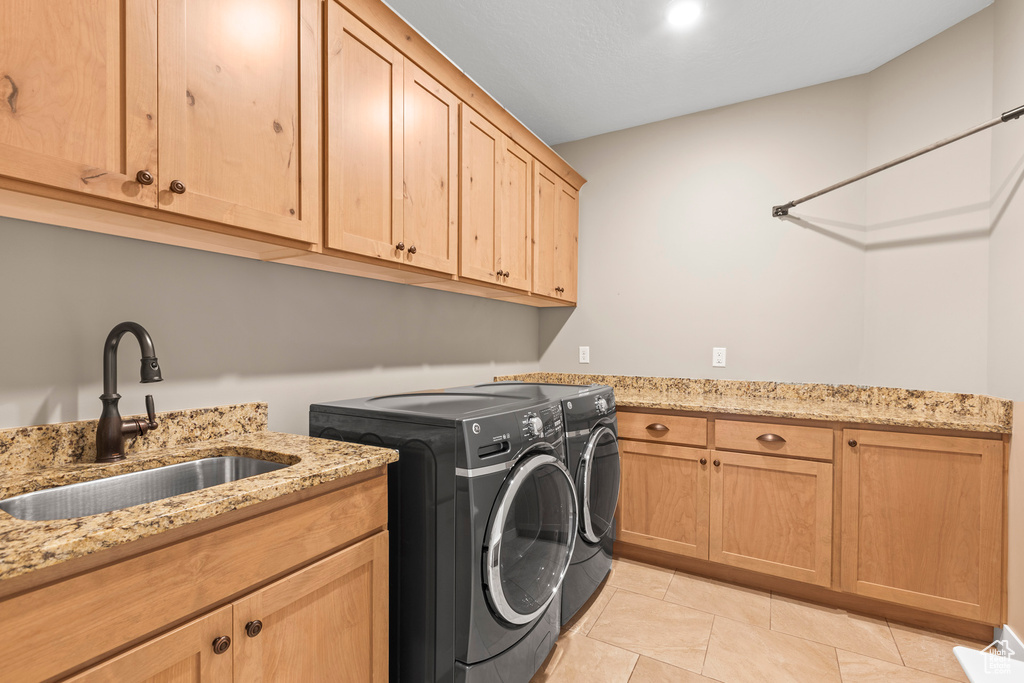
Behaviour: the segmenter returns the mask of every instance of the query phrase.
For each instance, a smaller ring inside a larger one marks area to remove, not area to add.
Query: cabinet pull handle
[[[647,430],[652,431],[661,432],[665,432],[669,431],[669,428],[663,424],[659,423],[652,423],[646,427]]]
[[[231,640],[229,636],[222,636],[215,638],[212,644],[214,653],[219,655],[225,653],[230,648]]]
[[[411,254],[415,254],[417,251],[417,249],[415,245],[410,245],[408,250],[410,255]]]
[[[707,464],[707,459],[705,458],[700,458],[699,463],[703,466]]]
[[[715,467],[719,467],[721,464],[720,460],[716,459],[713,462],[713,463]]]
[[[177,194],[184,194],[186,190],[184,183],[179,180],[173,180],[169,186],[170,191]]]
[[[139,170],[136,176],[136,179],[139,184],[147,186],[153,184],[154,180],[153,175],[149,171],[145,170]]]
[[[406,247],[404,243],[405,242],[400,241],[395,247],[397,251],[404,251]]]
[[[772,433],[766,433],[755,438],[759,441],[769,443],[775,442],[782,443],[786,443],[786,440],[782,437],[776,434]]]
[[[857,447],[858,443],[856,440],[852,439],[848,441],[848,445],[851,447]]]
[[[253,638],[257,636],[261,633],[263,626],[262,621],[258,620],[254,620],[247,623],[245,627],[245,630],[248,637]]]

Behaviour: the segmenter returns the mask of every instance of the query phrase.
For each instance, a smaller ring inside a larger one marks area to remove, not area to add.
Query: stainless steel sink
[[[98,514],[147,503],[281,469],[289,465],[241,456],[218,456],[95,480],[31,492],[0,501],[0,509],[19,519],[33,521],[68,519]]]

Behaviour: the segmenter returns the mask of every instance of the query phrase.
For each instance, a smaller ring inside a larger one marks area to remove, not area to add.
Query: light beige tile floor
[[[741,683],[751,682],[918,683],[947,683],[966,680],[951,650],[956,644],[981,649],[988,645],[812,604],[793,599],[626,560],[615,560],[611,574],[597,595],[567,627],[533,683]]]

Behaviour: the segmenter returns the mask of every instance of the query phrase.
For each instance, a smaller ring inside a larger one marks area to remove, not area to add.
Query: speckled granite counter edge
[[[106,465],[85,463],[58,468],[38,469],[0,477],[0,490],[11,492],[32,490],[218,455],[243,455],[287,463],[291,465],[275,471],[130,508],[74,519],[33,522],[20,520],[0,511],[0,581],[147,537],[315,486],[386,465],[398,459],[397,452],[389,449],[266,431],[230,431],[215,439],[194,441],[137,453],[121,463]],[[265,417],[265,404],[248,404],[262,407]]]
[[[606,384],[615,388],[618,406],[629,407],[772,417],[1008,434],[1012,429],[1012,401],[983,395],[849,385],[805,384],[726,380],[593,375],[562,373],[530,373],[497,377],[496,381],[512,380],[572,384]]]

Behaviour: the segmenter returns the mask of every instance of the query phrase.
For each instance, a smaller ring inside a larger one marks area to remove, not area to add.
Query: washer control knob
[[[596,399],[595,403],[598,413],[603,414],[608,413],[608,404],[607,400],[603,397],[598,396]]]
[[[527,425],[530,435],[534,437],[538,437],[542,435],[544,426],[541,418],[536,415],[529,415],[527,421]]]

